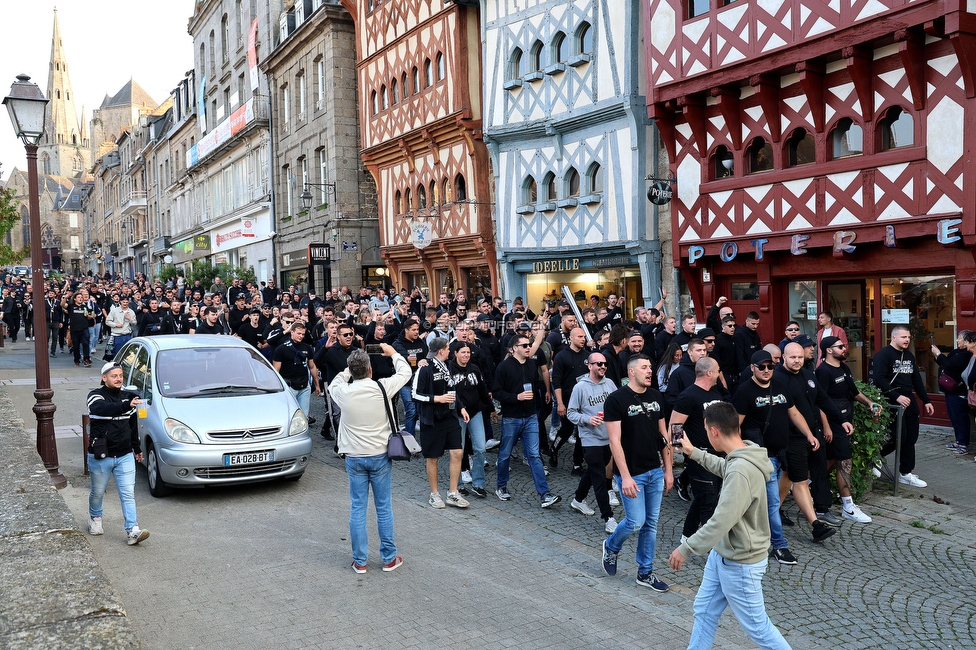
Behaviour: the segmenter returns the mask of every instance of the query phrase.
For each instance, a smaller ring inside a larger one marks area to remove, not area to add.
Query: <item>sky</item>
[[[194,0],[168,0],[164,2],[144,0],[0,0],[0,20],[4,26],[4,35],[0,42],[0,97],[5,97],[18,74],[28,74],[46,95],[55,6],[57,7],[60,29],[77,111],[85,110],[85,123],[90,120],[92,110],[100,105],[106,94],[114,95],[132,78],[158,103],[163,103],[171,91],[193,66],[193,45],[186,28],[194,6]],[[13,168],[26,169],[24,146],[14,133],[6,109],[0,112],[0,162],[3,178],[7,179]]]

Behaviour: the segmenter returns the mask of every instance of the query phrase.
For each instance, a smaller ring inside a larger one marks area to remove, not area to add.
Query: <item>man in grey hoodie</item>
[[[668,561],[674,570],[680,570],[688,556],[709,551],[702,582],[694,603],[695,620],[688,649],[706,650],[712,646],[721,614],[729,605],[744,630],[755,643],[764,649],[790,650],[790,646],[770,620],[765,609],[761,581],[768,564],[767,550],[771,542],[765,483],[773,470],[765,449],[741,438],[738,415],[732,404],[721,402],[706,407],[704,418],[709,441],[717,452],[728,454],[724,459],[694,447],[685,436],[680,439],[683,452],[705,468],[724,479],[715,512],[703,526],[672,552]]]
[[[617,525],[610,503],[606,477],[606,468],[611,458],[608,433],[604,421],[603,405],[609,395],[618,388],[607,376],[607,359],[601,352],[592,352],[586,359],[588,374],[579,378],[573,388],[567,407],[566,417],[578,428],[587,470],[580,479],[571,507],[585,515],[592,515],[595,511],[584,501],[592,486],[606,531],[611,534]]]

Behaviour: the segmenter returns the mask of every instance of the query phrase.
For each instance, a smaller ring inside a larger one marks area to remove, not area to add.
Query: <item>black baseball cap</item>
[[[758,350],[752,355],[751,359],[751,363],[758,366],[759,365],[766,362],[773,362],[773,358],[769,352],[765,350]]]

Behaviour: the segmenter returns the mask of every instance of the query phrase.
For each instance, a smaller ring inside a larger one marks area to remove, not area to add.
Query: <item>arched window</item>
[[[229,58],[229,28],[228,17],[225,13],[221,20],[221,49],[222,61],[226,63]]]
[[[529,63],[530,67],[530,71],[542,71],[544,63],[543,58],[543,43],[537,39],[533,44],[530,50],[530,58]]]
[[[404,212],[413,212],[413,206],[411,192],[410,188],[407,188],[404,193]]]
[[[508,72],[508,79],[516,79],[521,77],[523,73],[522,70],[522,61],[523,51],[517,47],[512,51],[509,61]]]
[[[438,205],[443,202],[437,193],[437,188],[436,184],[434,180],[431,180],[429,188],[429,194],[432,206]]]
[[[522,193],[523,204],[536,204],[538,201],[538,190],[536,182],[532,176],[528,176],[523,182]]]
[[[389,107],[389,101],[388,92],[386,86],[382,85],[380,90],[381,102],[382,109],[385,110]]]
[[[581,23],[576,32],[576,38],[575,36],[577,54],[589,53],[593,51],[593,31],[590,24],[586,22]]]
[[[816,162],[815,151],[815,143],[814,136],[802,128],[798,128],[790,137],[787,142],[788,156],[788,165],[792,167]]]
[[[566,59],[565,42],[565,34],[560,31],[555,34],[552,40],[551,47],[551,63],[557,63],[564,62]]]
[[[410,92],[409,92],[407,72],[403,72],[401,79],[401,86],[404,100],[409,96]]]
[[[61,98],[61,94],[60,90],[56,90],[55,92],[56,94],[56,98],[59,99]]]
[[[730,177],[734,175],[734,168],[733,170],[734,158],[732,152],[724,145],[719,145],[715,150],[712,156],[712,163],[710,166],[712,173],[712,180]]]
[[[403,208],[402,195],[399,189],[395,194],[395,213],[398,215],[403,213]]]
[[[589,193],[600,193],[604,191],[604,182],[601,165],[595,162],[590,165],[586,175],[587,179],[587,188]]]
[[[545,189],[545,195],[546,201],[555,201],[558,197],[556,179],[555,175],[551,172],[546,174],[543,180],[543,185]]]
[[[413,67],[412,72],[412,91],[414,95],[420,91],[420,87],[419,72],[417,67]]]
[[[914,145],[914,121],[912,115],[899,107],[893,107],[886,112],[885,116],[881,121],[881,150],[887,150]]]
[[[436,56],[436,60],[437,78],[438,81],[443,80],[446,76],[446,69],[444,57],[442,53],[438,52]]]
[[[201,41],[200,47],[200,51],[199,55],[200,61],[200,69],[203,70],[206,68],[206,64],[205,45]]]
[[[838,122],[836,127],[831,132],[830,140],[832,145],[832,158],[836,159],[855,155],[859,155],[863,153],[863,131],[861,127],[855,123],[849,118],[844,118]]]
[[[210,52],[210,63],[211,71],[215,72],[216,67],[215,62],[215,33],[212,29],[209,34],[208,41],[208,45]]]
[[[455,178],[455,192],[456,200],[461,201],[467,200],[466,191],[466,185],[465,180],[462,174],[458,174]]]
[[[433,76],[433,66],[431,61],[428,57],[424,63],[424,74],[425,88],[432,86],[434,81]]]
[[[417,189],[418,205],[418,209],[425,209],[427,206],[427,197],[426,190],[423,184],[420,184]]]
[[[398,91],[397,80],[394,78],[391,82],[390,91],[391,89],[391,95],[392,105],[397,104],[399,100]]]
[[[576,197],[580,195],[580,176],[577,170],[573,167],[571,167],[566,176],[566,180],[567,196]]]
[[[452,202],[452,196],[450,190],[450,186],[447,178],[442,178],[442,197],[444,202],[448,203]]]
[[[749,172],[752,173],[773,170],[773,150],[771,144],[767,143],[763,138],[759,137],[753,141],[748,150]]]
[[[243,13],[242,0],[236,0],[235,7],[235,32],[238,38],[238,46],[243,42]]]
[[[377,92],[372,90],[371,95],[371,114],[376,115],[379,111],[379,102]]]

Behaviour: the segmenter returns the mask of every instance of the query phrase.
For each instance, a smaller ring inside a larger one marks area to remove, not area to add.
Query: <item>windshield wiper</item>
[[[231,392],[245,390],[252,390],[267,393],[276,392],[276,389],[272,388],[266,388],[254,386],[242,385],[225,385],[227,386],[212,387],[199,390],[198,394],[225,392]]]

